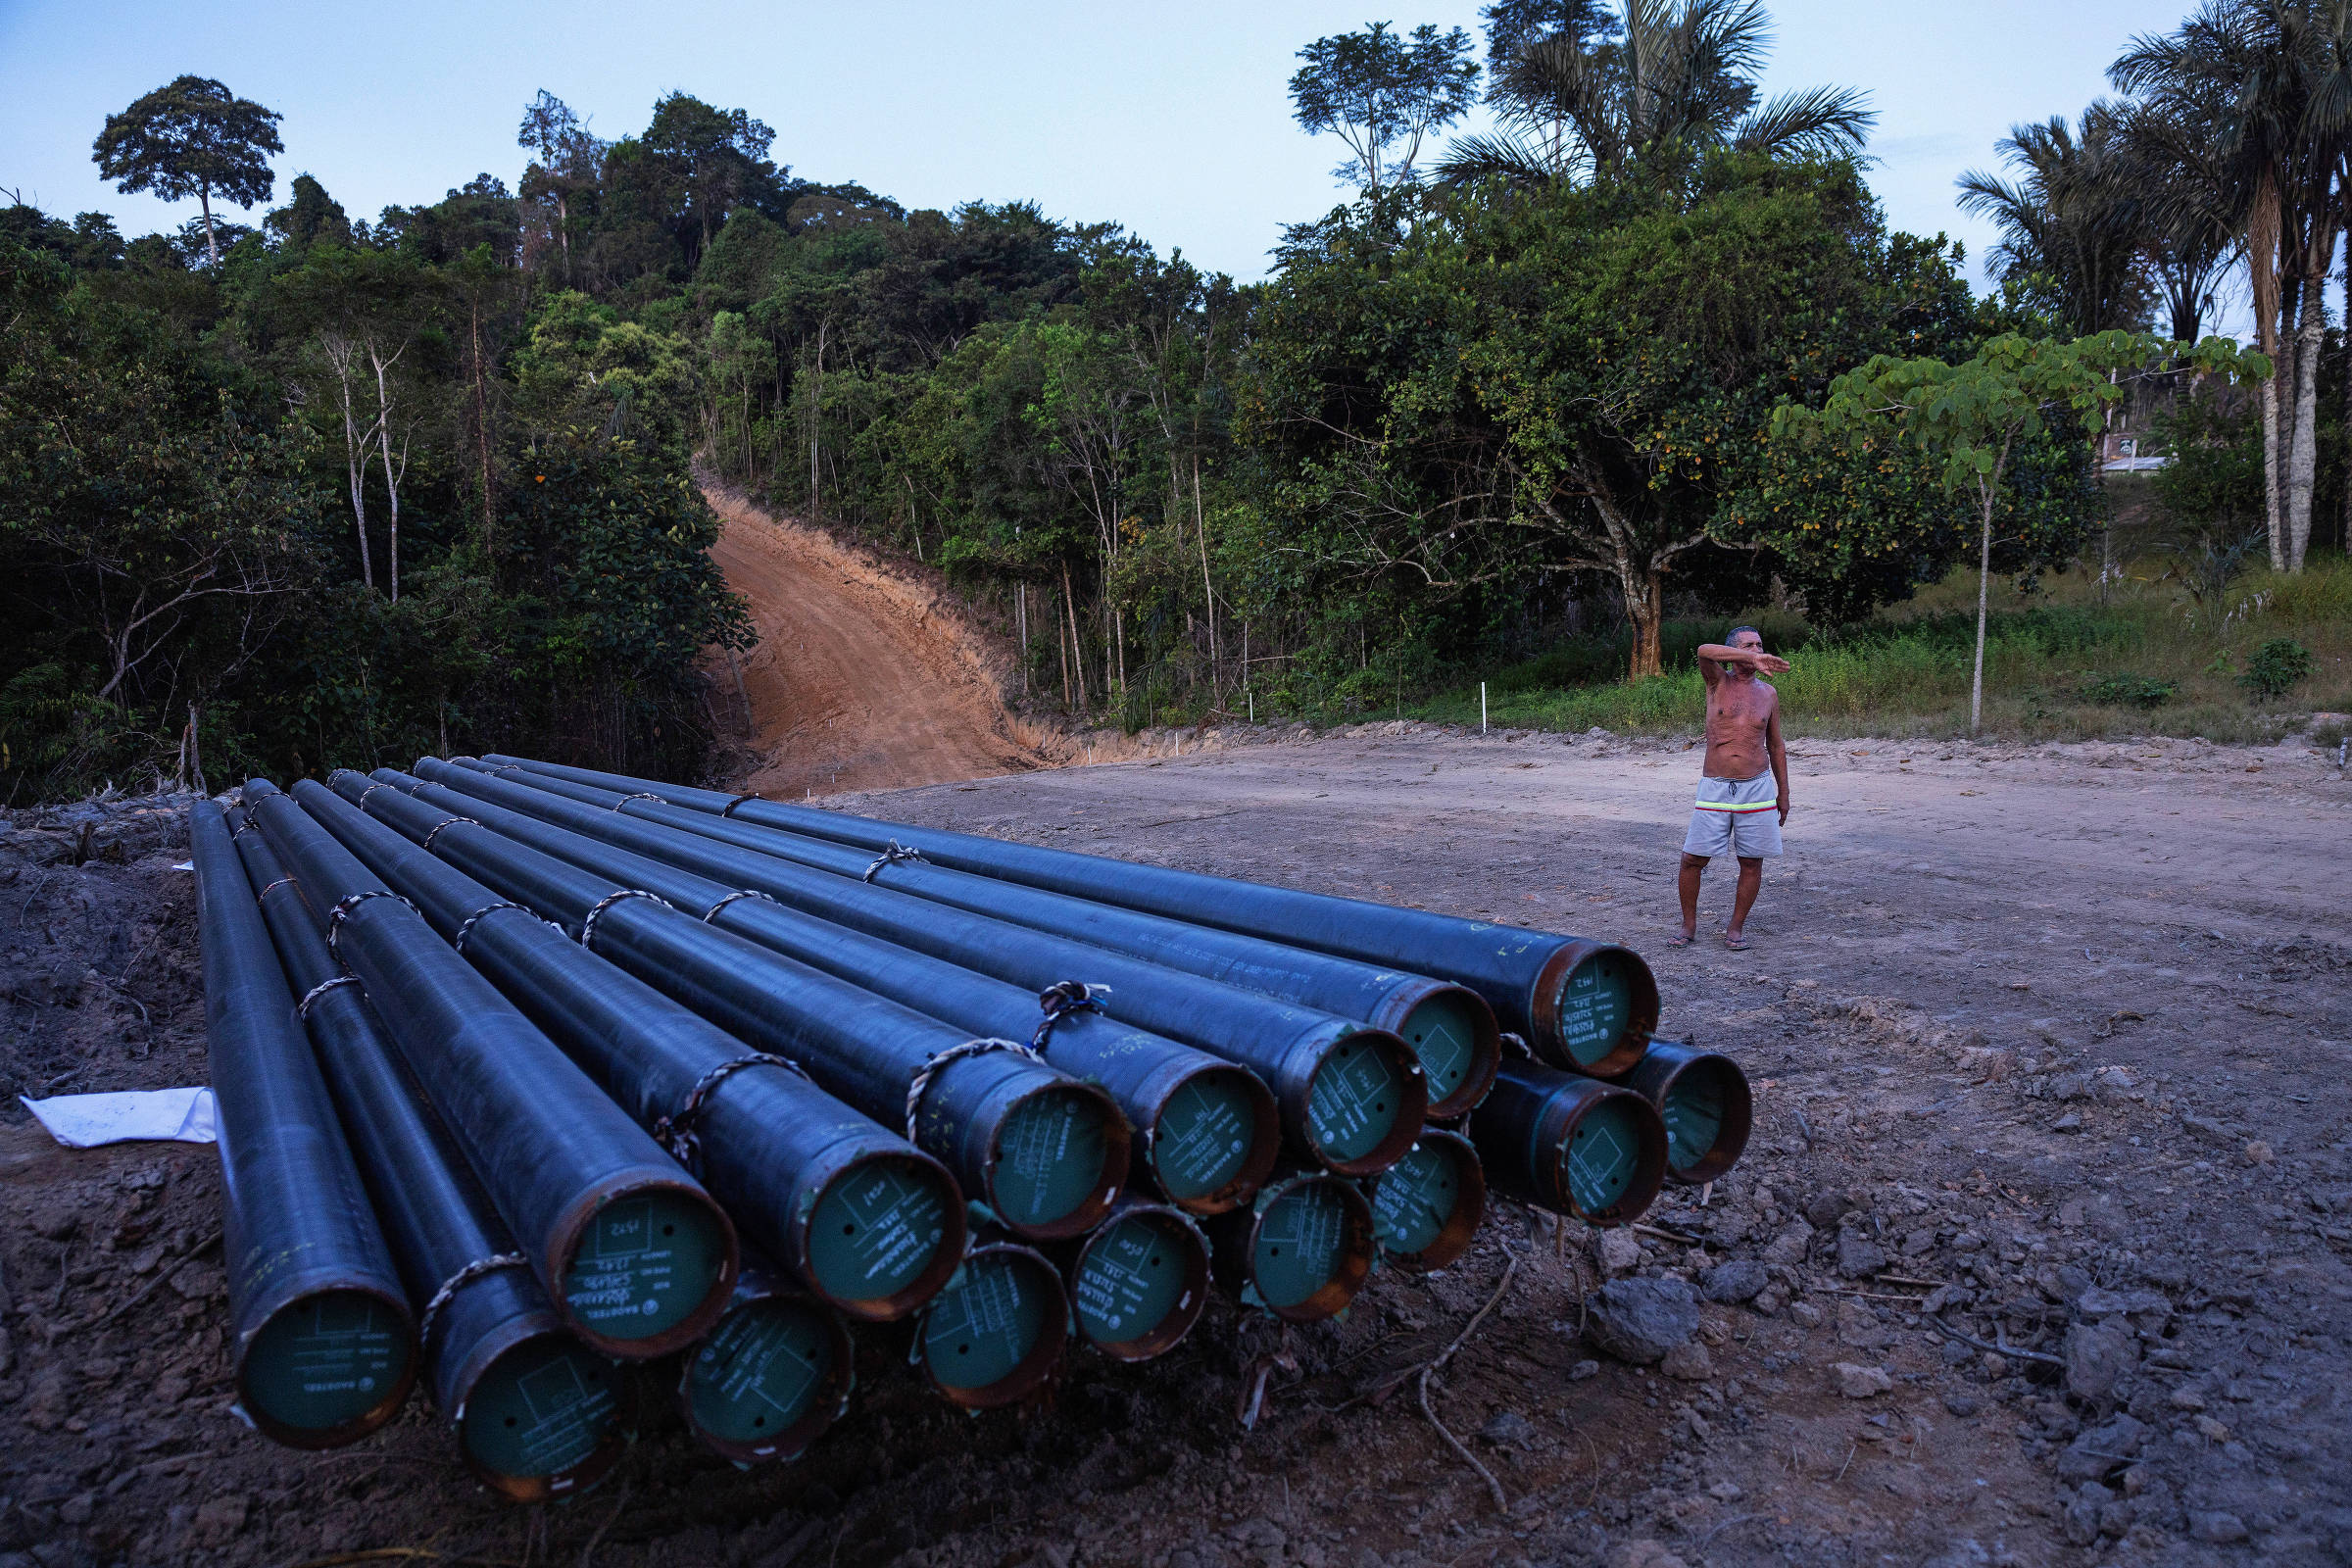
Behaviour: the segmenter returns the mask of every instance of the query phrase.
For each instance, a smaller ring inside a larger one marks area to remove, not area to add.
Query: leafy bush
[[[2274,699],[2281,696],[2311,673],[2313,662],[2309,651],[2297,640],[2282,637],[2268,640],[2249,657],[2247,670],[2240,678],[2241,684],[2261,698]]]
[[[2082,689],[2082,700],[2098,705],[2151,710],[2160,707],[2179,691],[2178,683],[2132,674],[2112,674],[2089,682]]]

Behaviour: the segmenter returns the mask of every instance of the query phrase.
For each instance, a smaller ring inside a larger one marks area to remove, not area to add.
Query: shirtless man
[[[1725,945],[1732,950],[1744,950],[1743,926],[1760,887],[1762,858],[1782,854],[1781,832],[1791,804],[1776,690],[1759,676],[1788,670],[1788,662],[1763,652],[1760,632],[1743,625],[1732,631],[1726,645],[1705,645],[1695,651],[1707,694],[1704,771],[1682,854],[1679,878],[1682,929],[1669,947],[1687,947],[1695,940],[1698,897],[1704,867],[1715,855],[1736,854],[1740,864],[1733,912],[1725,932]]]

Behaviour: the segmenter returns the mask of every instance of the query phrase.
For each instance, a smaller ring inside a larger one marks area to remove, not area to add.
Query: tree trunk
[[[2259,396],[2264,437],[2264,488],[2271,556],[2275,567],[2282,566],[2284,542],[2280,505],[2281,413],[2278,392],[2282,372],[2279,311],[2280,200],[2274,172],[2265,171],[2257,187],[2247,222],[2246,247],[2252,302],[2260,348],[2273,362],[2274,374],[2263,382]]]
[[[1621,582],[1626,601],[1626,612],[1634,634],[1629,663],[1629,681],[1664,674],[1662,657],[1663,570],[1653,569],[1638,573],[1628,563],[1620,566]]]
[[[1970,734],[1977,735],[1981,725],[1984,663],[1988,614],[1989,552],[1992,519],[1998,487],[1980,481],[1982,508],[1981,516],[1980,594],[1973,657],[1970,718]]]
[[[486,568],[495,570],[492,560],[494,549],[494,510],[489,438],[487,428],[486,382],[479,327],[480,305],[477,298],[472,305],[470,319],[473,366],[475,431],[479,461],[482,512],[482,535]]]
[[[2306,272],[2301,293],[2295,363],[2295,418],[2286,464],[2284,570],[2301,571],[2309,541],[2316,475],[2316,423],[2319,361],[2325,326],[2323,292],[2327,270],[2334,249],[2332,235],[2314,236],[2317,268]]]
[[[199,185],[199,194],[206,229],[208,257],[210,265],[217,269],[220,261],[215,223],[209,203],[209,186]]]
[[[1199,537],[1204,593],[1207,610],[1207,627],[1209,643],[1209,667],[1212,705],[1219,703],[1219,656],[1214,594],[1211,580],[1200,475],[1199,459],[1196,453],[1193,464],[1193,474],[1197,530]]]
[[[1080,628],[1075,615],[1075,598],[1066,558],[1061,564],[1064,583],[1064,606],[1068,620],[1072,659],[1081,714],[1089,713],[1091,708],[1084,662]]]

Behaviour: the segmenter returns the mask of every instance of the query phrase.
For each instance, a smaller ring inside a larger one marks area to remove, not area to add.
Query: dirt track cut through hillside
[[[724,527],[712,554],[731,587],[749,602],[760,642],[742,663],[751,731],[739,741],[754,757],[738,787],[775,797],[924,784],[1022,770],[1037,765],[1036,740],[1001,702],[979,640],[933,589],[882,569],[816,529],[771,516],[739,496],[714,488],[706,491]]]

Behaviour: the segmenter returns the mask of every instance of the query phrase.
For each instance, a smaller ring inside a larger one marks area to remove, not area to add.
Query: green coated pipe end
[[[1044,1257],[1027,1248],[1000,1243],[974,1248],[955,1277],[927,1307],[916,1334],[915,1359],[945,1397],[966,1409],[996,1408],[1014,1403],[1040,1385],[1059,1361],[1069,1334],[1069,1312],[1060,1278]]]
[[[1422,1128],[1428,1099],[1418,1059],[1399,1038],[1384,1030],[1358,1029],[1339,1038],[1315,1068],[1306,1093],[1306,1132],[1314,1156],[1329,1169],[1344,1175],[1365,1175],[1384,1168],[1402,1157]]]
[[[1048,1240],[1082,1234],[1094,1228],[1107,1212],[1127,1175],[1132,1135],[1123,1116],[1108,1097],[1091,1086],[1070,1082],[1045,1087],[1024,1097],[1004,1118],[993,1145],[987,1170],[986,1201],[1007,1227],[1029,1239]]]
[[[1292,1322],[1315,1322],[1343,1311],[1368,1277],[1375,1248],[1369,1205],[1352,1185],[1328,1174],[1309,1174],[1282,1183],[1258,1211],[1249,1239],[1247,1270],[1250,1295],[1276,1316]]]
[[[1163,1194],[1180,1208],[1197,1215],[1223,1212],[1248,1201],[1271,1172],[1280,1152],[1280,1113],[1273,1095],[1254,1074],[1236,1066],[1214,1066],[1192,1073],[1162,1102],[1148,1139],[1150,1172]]]
[[[247,1347],[239,1366],[240,1407],[258,1430],[277,1442],[299,1448],[326,1448],[356,1441],[388,1422],[406,1399],[419,1363],[411,1318],[404,1307],[369,1290],[340,1287],[298,1296],[271,1314]]]
[[[550,1333],[523,1340],[497,1356],[474,1382],[453,1419],[463,1459],[488,1486],[513,1500],[528,1503],[563,1496],[589,1487],[616,1462],[625,1446],[620,1369],[564,1334]]]
[[[935,1295],[955,1272],[964,1245],[963,1199],[947,1170],[923,1155],[878,1154],[855,1162],[829,1179],[820,1193],[805,1229],[804,1274],[811,1287],[836,1308],[861,1321],[889,1321],[910,1314]]]
[[[1556,1151],[1562,1185],[1575,1216],[1597,1226],[1630,1223],[1654,1200],[1664,1175],[1666,1135],[1660,1117],[1645,1100],[1628,1092],[1614,1092],[1594,1100],[1577,1116]]]
[[[1537,1033],[1550,1037],[1530,1042],[1540,1055],[1549,1055],[1557,1066],[1614,1079],[1637,1063],[1658,1021],[1659,1000],[1655,980],[1646,963],[1627,948],[1595,943],[1576,945],[1564,950],[1555,981],[1550,981],[1547,1005],[1538,1008]]]
[[[817,1301],[789,1294],[760,1297],[732,1306],[707,1340],[689,1355],[681,1382],[680,1400],[690,1429],[707,1447],[738,1463],[798,1458],[832,1423],[846,1404],[854,1374],[853,1348],[841,1320]]]
[[[699,1188],[656,1185],[620,1192],[598,1204],[577,1237],[563,1269],[557,1306],[574,1332],[592,1348],[624,1359],[646,1359],[672,1351],[701,1336],[722,1311],[734,1282],[738,1260],[736,1236],[724,1213]]]
[[[1501,1059],[1500,1035],[1492,1007],[1474,992],[1449,984],[1421,999],[1408,1010],[1396,1030],[1416,1054],[1424,1076],[1430,1120],[1452,1120],[1471,1111],[1493,1087]]]
[[[1446,1268],[1467,1250],[1485,1214],[1488,1192],[1483,1167],[1469,1141],[1456,1133],[1427,1128],[1413,1150],[1394,1166],[1366,1181],[1375,1236],[1384,1254],[1407,1270],[1422,1271]]]
[[[1209,1270],[1208,1247],[1193,1223],[1174,1208],[1138,1203],[1123,1209],[1087,1240],[1070,1269],[1069,1284],[1078,1331],[1091,1344],[1120,1361],[1141,1361],[1165,1352],[1184,1338],[1204,1309]]]

